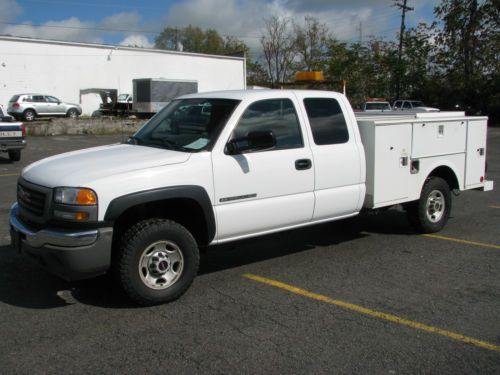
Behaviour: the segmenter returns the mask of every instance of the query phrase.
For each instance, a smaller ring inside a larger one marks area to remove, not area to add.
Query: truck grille
[[[42,192],[38,191],[26,186],[19,183],[17,190],[17,200],[20,207],[28,212],[37,216],[44,216],[46,198],[46,194]]]

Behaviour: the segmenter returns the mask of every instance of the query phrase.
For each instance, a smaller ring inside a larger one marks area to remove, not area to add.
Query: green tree
[[[490,113],[498,122],[499,110],[500,58],[499,54],[500,32],[500,8],[498,0],[443,0],[435,9],[435,15],[441,22],[442,26],[436,25],[437,33],[436,42],[437,52],[434,60],[438,67],[441,80],[447,83],[447,90],[443,90],[452,101],[461,102],[473,112],[479,112]]]
[[[404,72],[401,84],[402,98],[417,98],[426,102],[436,102],[436,97],[431,93],[432,82],[435,78],[436,71],[431,63],[434,51],[434,46],[432,42],[435,36],[434,26],[421,23],[416,28],[412,28],[406,31],[404,39],[403,60]]]
[[[287,18],[281,18],[274,16],[264,20],[264,32],[260,40],[263,51],[265,68],[268,74],[269,80],[273,87],[286,82],[289,80],[293,63],[296,53],[294,45],[294,40],[291,28],[291,19]]]
[[[327,46],[330,39],[329,30],[325,24],[320,23],[317,18],[310,16],[306,16],[304,19],[304,24],[302,25],[295,23],[293,25],[295,36],[294,46],[299,60],[296,67],[300,70],[315,71],[320,71],[324,69],[324,63],[326,58]]]
[[[182,29],[177,28],[167,27],[155,38],[155,48],[174,50],[181,50],[187,52],[227,55],[239,53],[248,55],[249,49],[247,45],[242,41],[236,38],[229,36],[221,36],[216,30],[212,29],[203,30],[201,28],[190,25]]]

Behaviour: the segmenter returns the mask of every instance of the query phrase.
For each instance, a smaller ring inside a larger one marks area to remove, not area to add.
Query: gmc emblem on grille
[[[18,188],[18,198],[25,203],[31,203],[31,198],[30,193],[26,191],[20,186]]]

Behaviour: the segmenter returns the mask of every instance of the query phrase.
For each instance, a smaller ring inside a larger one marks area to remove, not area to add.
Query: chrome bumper
[[[12,207],[10,213],[10,228],[12,244],[15,249],[38,260],[40,264],[51,272],[67,280],[76,280],[91,277],[105,273],[109,269],[111,262],[111,254],[113,235],[113,228],[109,227],[80,231],[76,231],[53,229],[44,229],[37,231],[26,226],[18,217],[19,208],[16,202]]]
[[[97,229],[81,231],[68,231],[44,229],[37,231],[32,230],[22,223],[18,218],[18,212],[19,208],[17,202],[11,207],[10,214],[10,224],[13,229],[23,235],[23,240],[30,246],[36,248],[41,247],[45,245],[49,245],[65,247],[77,247],[90,245],[96,242],[99,234]]]

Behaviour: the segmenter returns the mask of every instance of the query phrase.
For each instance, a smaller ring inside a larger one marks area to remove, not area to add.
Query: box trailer
[[[133,101],[132,110],[138,114],[153,114],[157,112],[173,99],[179,96],[198,92],[198,82],[189,80],[172,80],[162,79],[145,78],[141,79],[133,79]]]

